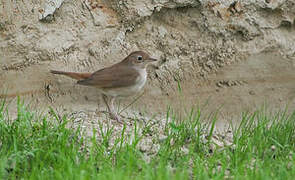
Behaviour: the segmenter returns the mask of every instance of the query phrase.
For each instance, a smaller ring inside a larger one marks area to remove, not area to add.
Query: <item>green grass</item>
[[[51,110],[51,115],[42,115],[30,111],[19,101],[17,108],[18,112],[17,118],[13,120],[8,117],[5,103],[0,104],[0,179],[170,179],[282,179],[293,179],[295,175],[295,112],[291,113],[281,112],[274,114],[267,113],[263,111],[242,114],[242,120],[240,124],[233,132],[233,145],[212,149],[212,140],[215,123],[218,116],[212,116],[212,124],[203,124],[200,110],[192,110],[185,120],[181,121],[175,117],[171,111],[167,111],[167,117],[171,118],[172,122],[167,121],[163,129],[167,139],[157,142],[157,136],[153,137],[154,143],[159,145],[158,151],[150,156],[150,160],[146,161],[146,154],[139,150],[138,145],[151,130],[153,125],[148,125],[141,127],[135,124],[132,128],[132,135],[126,134],[126,125],[122,129],[122,135],[117,137],[111,147],[110,141],[114,133],[114,128],[110,126],[105,131],[100,124],[99,132],[94,132],[97,136],[89,137],[81,136],[81,128],[68,128],[70,121],[64,117],[59,117]],[[134,141],[129,141],[131,136]],[[183,151],[184,146],[188,151]],[[206,141],[203,136],[207,136]]]

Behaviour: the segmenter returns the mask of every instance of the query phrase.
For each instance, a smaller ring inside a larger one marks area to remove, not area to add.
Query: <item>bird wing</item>
[[[79,80],[77,83],[81,85],[91,86],[95,86],[101,88],[116,88],[130,86],[136,83],[137,78],[140,74],[139,73],[136,69],[128,67],[129,66],[113,66],[111,67],[102,69],[95,72],[88,78],[83,80]]]

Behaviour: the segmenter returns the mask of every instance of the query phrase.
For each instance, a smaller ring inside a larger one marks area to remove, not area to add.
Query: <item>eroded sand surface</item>
[[[132,51],[141,49],[147,51],[153,56],[159,59],[158,63],[149,68],[149,79],[142,97],[123,113],[128,117],[141,116],[152,117],[161,120],[165,117],[168,105],[172,107],[180,117],[184,117],[191,107],[200,108],[204,114],[219,110],[219,117],[221,126],[228,121],[238,122],[241,111],[254,111],[265,103],[271,109],[278,109],[287,105],[292,110],[295,106],[295,4],[291,0],[262,2],[246,1],[239,3],[235,1],[148,1],[144,0],[134,1],[65,1],[55,13],[54,17],[45,22],[39,21],[38,14],[44,6],[45,1],[0,1],[0,96],[11,102],[10,113],[15,114],[15,98],[18,94],[28,102],[33,109],[48,110],[48,106],[52,106],[59,114],[82,116],[90,123],[106,119],[104,114],[97,114],[96,110],[105,110],[99,95],[95,89],[76,85],[75,81],[66,77],[49,74],[50,69],[80,72],[91,72],[119,61]],[[121,109],[132,101],[134,98],[122,99],[119,104]],[[94,3],[90,7],[89,2]]]
[[[132,118],[142,116],[139,114],[144,114],[148,117],[156,116],[155,118],[164,119],[168,106],[171,106],[177,114],[184,118],[191,108],[200,108],[204,114],[218,111],[220,124],[229,121],[238,122],[241,112],[247,111],[251,112],[262,107],[264,103],[267,104],[269,110],[277,110],[283,108],[287,105],[289,109],[295,108],[295,78],[293,62],[285,59],[275,53],[259,54],[253,55],[246,60],[227,67],[222,68],[216,73],[210,75],[206,80],[198,79],[193,79],[186,81],[180,83],[181,90],[180,92],[178,83],[171,84],[168,93],[163,94],[159,87],[154,86],[152,82],[158,80],[150,78],[148,83],[143,92],[143,95],[139,94],[133,97],[119,100],[121,110],[139,96],[141,96],[132,106],[123,112],[124,115]],[[105,110],[105,106],[100,98],[100,94],[93,88],[76,85],[75,81],[63,76],[55,76],[35,66],[34,71],[28,70],[32,75],[23,76],[28,72],[19,72],[14,75],[8,74],[7,77],[12,83],[6,82],[2,85],[7,88],[7,93],[12,95],[18,92],[24,92],[23,98],[33,107],[45,109],[49,106],[54,107],[60,114],[77,114],[82,113],[90,119],[96,121],[100,118],[105,119],[106,115],[96,112],[99,110]],[[44,87],[38,88],[37,83],[44,83]],[[51,80],[51,84],[46,84],[46,80]],[[16,98],[8,98],[15,102]]]

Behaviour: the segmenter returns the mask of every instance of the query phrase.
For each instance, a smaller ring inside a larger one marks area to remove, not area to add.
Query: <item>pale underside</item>
[[[130,68],[130,66],[113,66],[108,68],[107,68],[97,71],[90,76],[89,78],[82,80],[78,81],[78,84],[83,85],[89,86],[93,86],[98,88],[100,92],[106,95],[116,97],[123,97],[135,95],[137,93],[143,88],[145,84],[147,79],[147,75],[146,68],[143,69],[134,67]]]

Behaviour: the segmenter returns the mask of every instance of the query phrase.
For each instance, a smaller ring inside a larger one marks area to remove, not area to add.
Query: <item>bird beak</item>
[[[154,62],[158,60],[154,58],[149,58],[150,63],[151,62]]]

